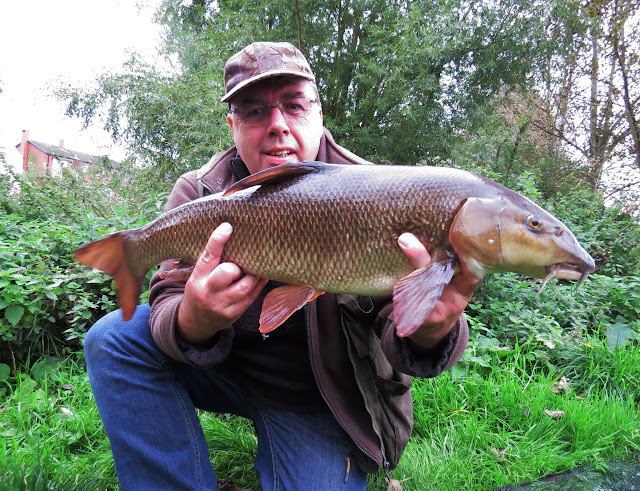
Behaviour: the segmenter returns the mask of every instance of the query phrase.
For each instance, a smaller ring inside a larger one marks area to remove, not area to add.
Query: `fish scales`
[[[139,249],[133,255],[144,259],[137,261],[140,270],[146,270],[167,257],[180,257],[194,263],[202,252],[212,230],[225,220],[233,225],[234,233],[224,249],[223,260],[233,262],[249,272],[287,283],[312,285],[319,291],[348,291],[361,294],[388,293],[399,278],[412,271],[412,265],[397,246],[397,236],[406,231],[416,234],[430,249],[442,246],[446,239],[446,233],[461,199],[477,181],[468,184],[468,175],[449,169],[434,169],[432,181],[417,181],[412,168],[403,168],[402,174],[391,179],[387,168],[380,166],[380,173],[373,173],[358,166],[337,167],[321,173],[310,173],[291,182],[263,186],[257,189],[221,198],[214,197],[187,205],[144,227],[137,241]]]
[[[511,271],[547,281],[552,278],[580,279],[579,286],[595,268],[594,261],[560,221],[526,198],[493,181],[462,170],[414,166],[383,166],[306,163],[283,165],[249,176],[223,193],[201,198],[171,210],[142,228],[116,233],[76,250],[75,259],[113,275],[125,321],[133,315],[145,273],[158,263],[175,257],[183,264],[194,264],[203,251],[212,231],[222,222],[230,222],[234,231],[224,246],[222,260],[233,262],[249,273],[295,286],[272,289],[265,299],[259,330],[269,332],[317,293],[383,294],[392,292],[398,336],[408,336],[423,323],[457,268],[481,278],[488,273]],[[433,261],[426,267],[416,271],[396,242],[403,232],[412,232],[429,250]],[[171,264],[165,263],[161,269],[166,278]]]

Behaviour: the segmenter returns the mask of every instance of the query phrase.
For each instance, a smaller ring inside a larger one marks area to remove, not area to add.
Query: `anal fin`
[[[393,291],[394,315],[398,337],[406,337],[414,333],[424,322],[433,309],[442,294],[445,287],[450,281],[455,271],[454,262],[451,258],[446,260],[431,263],[428,267],[416,270],[399,280],[396,284]]]
[[[318,292],[312,287],[305,284],[300,286],[283,286],[276,288],[267,294],[263,303],[260,319],[260,332],[264,334],[271,332],[283,323],[294,313],[306,304],[324,293],[325,292]]]

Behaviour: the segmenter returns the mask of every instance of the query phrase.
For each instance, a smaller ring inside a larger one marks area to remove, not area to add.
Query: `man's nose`
[[[281,109],[280,105],[270,106],[269,123],[269,127],[270,131],[281,133],[285,133],[289,131],[288,123]]]

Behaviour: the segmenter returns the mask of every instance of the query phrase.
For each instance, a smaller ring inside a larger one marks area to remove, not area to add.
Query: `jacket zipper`
[[[311,335],[310,319],[311,315],[310,310],[310,303],[307,303],[304,308],[305,310],[305,326],[307,334],[308,347],[311,367],[314,378],[320,394],[325,403],[340,426],[349,436],[358,449],[370,458],[375,462],[380,463],[377,459],[358,444],[351,433],[340,420],[337,416],[331,404],[321,388],[314,363]],[[385,469],[389,465],[386,460],[384,452],[382,453]],[[361,392],[363,391],[356,378],[356,382]],[[349,355],[350,360],[353,365],[350,354]],[[380,438],[377,432],[376,430],[376,435]],[[368,407],[367,410],[369,412]]]
[[[382,465],[385,472],[388,476],[390,463],[386,460],[386,453],[384,443],[380,433],[373,422],[375,419],[364,395],[364,391],[357,377],[354,377],[358,388],[363,397],[364,404],[372,422],[373,429],[380,442],[380,449],[383,460],[383,464]],[[348,334],[344,321],[344,317],[341,311],[340,313],[341,326],[347,343],[347,349],[349,360],[353,368],[355,375],[356,371],[355,361],[353,360],[352,351]]]

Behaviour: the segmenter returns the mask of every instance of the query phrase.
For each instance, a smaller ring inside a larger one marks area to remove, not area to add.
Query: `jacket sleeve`
[[[376,323],[379,330],[383,350],[389,361],[396,370],[417,377],[432,378],[450,368],[460,360],[467,346],[469,335],[468,324],[464,313],[460,318],[449,334],[432,350],[419,353],[412,349],[411,344],[407,338],[401,338],[396,335],[396,327],[393,317],[393,304],[388,304],[379,311]]]
[[[169,260],[162,263],[158,272],[153,275],[150,284],[149,302],[151,309],[150,326],[152,335],[159,348],[172,359],[195,366],[204,366],[216,364],[225,360],[230,350],[234,334],[232,328],[226,329],[218,333],[209,344],[201,346],[193,346],[180,338],[177,327],[177,318],[178,310],[183,298],[186,280],[178,281],[160,278],[160,273],[173,265],[174,260]],[[192,171],[182,176],[176,183],[169,197],[165,207],[166,211],[198,198],[196,172]]]

